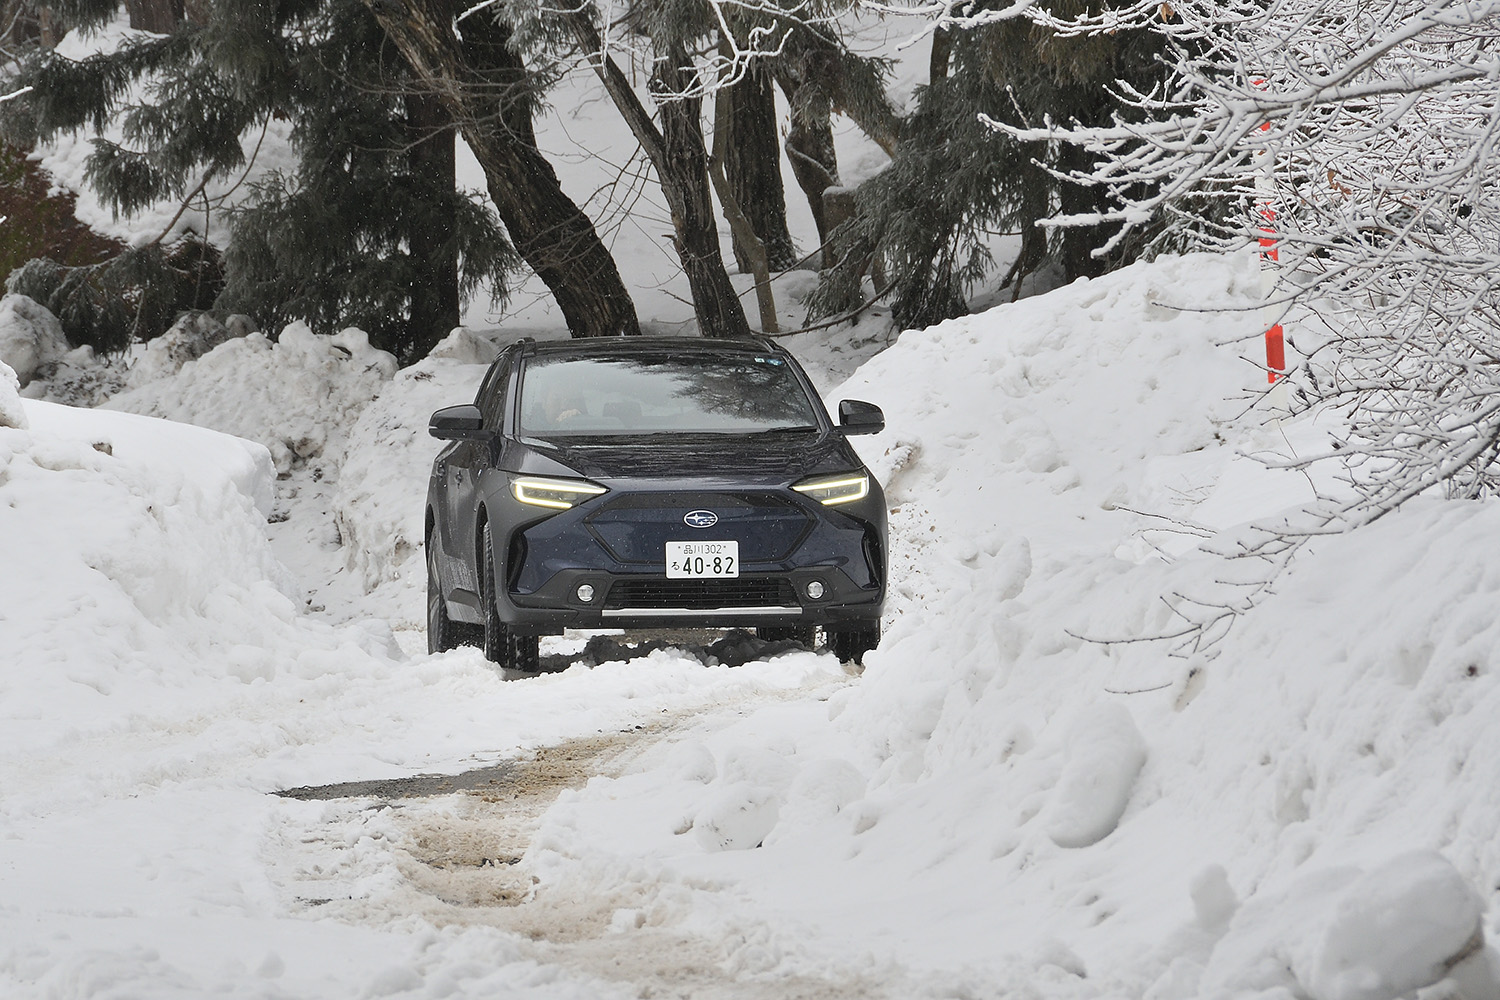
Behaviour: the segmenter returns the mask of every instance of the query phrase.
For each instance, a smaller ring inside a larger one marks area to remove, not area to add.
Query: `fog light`
[[[595,598],[595,589],[592,585],[584,584],[578,587],[576,593],[578,600],[584,603],[589,603]]]
[[[813,600],[817,600],[823,597],[826,589],[821,581],[813,580],[806,585],[805,591],[808,597]]]

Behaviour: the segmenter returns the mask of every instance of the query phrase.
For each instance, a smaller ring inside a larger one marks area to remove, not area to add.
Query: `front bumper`
[[[752,574],[729,580],[671,580],[655,575],[617,575],[593,569],[564,570],[556,574],[542,590],[528,595],[507,594],[500,616],[519,631],[544,633],[564,628],[594,628],[735,627],[858,624],[879,621],[883,604],[883,588],[861,589],[840,572],[823,566],[776,574]],[[809,598],[806,587],[815,580],[825,588],[821,599]],[[594,598],[586,603],[577,594],[584,584],[593,588]]]
[[[501,620],[522,634],[548,634],[567,628],[778,627],[792,626],[867,627],[879,621],[884,601],[885,522],[883,497],[877,490],[858,504],[826,509],[790,492],[771,494],[774,505],[752,497],[736,509],[727,499],[716,504],[726,515],[712,540],[735,539],[746,560],[735,578],[667,579],[663,540],[701,538],[705,533],[681,526],[685,512],[715,505],[715,498],[701,494],[656,494],[661,506],[654,507],[641,495],[614,498],[618,506],[643,512],[639,531],[623,532],[616,523],[601,531],[603,499],[516,528],[505,542],[506,567],[497,567],[496,578],[508,581],[496,604]],[[766,523],[765,511],[777,506],[796,509],[794,530]],[[591,601],[578,596],[584,586],[592,589]],[[808,590],[816,582],[822,591],[815,599]],[[619,540],[631,537],[629,549]]]

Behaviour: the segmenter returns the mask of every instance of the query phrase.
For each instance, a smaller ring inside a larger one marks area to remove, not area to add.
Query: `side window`
[[[496,362],[487,375],[480,389],[476,402],[482,412],[485,429],[502,429],[509,384],[510,367],[508,357]]]

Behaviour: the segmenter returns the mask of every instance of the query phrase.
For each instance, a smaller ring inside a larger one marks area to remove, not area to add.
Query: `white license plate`
[[[671,578],[731,578],[739,576],[738,541],[666,541],[665,546],[666,577]]]

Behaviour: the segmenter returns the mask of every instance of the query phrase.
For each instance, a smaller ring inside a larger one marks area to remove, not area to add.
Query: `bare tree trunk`
[[[658,102],[662,125],[659,131],[616,63],[606,54],[587,7],[565,14],[572,33],[592,63],[611,98],[652,163],[673,216],[676,249],[689,283],[702,336],[743,338],[751,336],[749,326],[722,259],[708,179],[707,159],[700,122],[701,99],[672,96]],[[679,95],[695,89],[697,74],[686,52],[671,51],[660,61],[651,84],[665,95]]]
[[[132,29],[143,30],[160,34],[169,34],[184,20],[184,0],[125,0],[129,18],[129,25]]]
[[[67,31],[51,6],[40,6],[38,10],[38,27],[40,43],[44,49],[50,50],[55,49]]]
[[[526,70],[520,58],[508,48],[508,29],[482,14],[465,21],[463,42],[453,32],[453,5],[447,0],[364,0],[423,85],[428,88],[453,120],[485,172],[489,193],[517,251],[549,287],[574,337],[640,333],[638,319],[613,258],[598,237],[591,221],[562,190],[554,171],[536,147],[532,129]]]
[[[722,90],[720,97],[727,109],[722,118],[727,133],[724,166],[734,197],[764,249],[770,267],[779,270],[790,267],[798,256],[787,224],[784,188],[781,175],[774,91],[770,74],[758,64],[751,67],[739,82]],[[735,259],[742,272],[752,270],[748,249],[736,234],[733,245]]]
[[[948,75],[952,49],[952,28],[940,27],[933,32],[929,61],[929,83],[934,84],[946,79]]]
[[[833,228],[829,223],[824,201],[824,190],[840,185],[837,160],[831,125],[831,106],[826,94],[815,84],[807,82],[799,72],[778,74],[778,79],[791,107],[790,126],[785,142],[786,152],[795,177],[807,200],[817,229],[820,247],[827,244]]]
[[[710,159],[710,174],[737,246],[743,245],[750,272],[754,277],[762,333],[779,333],[779,324],[776,312],[767,250],[738,201],[725,168],[729,138],[728,120],[730,100],[727,91],[721,90],[716,94],[713,150]]]
[[[1112,269],[1112,261],[1105,257],[1094,257],[1093,250],[1104,245],[1113,233],[1113,227],[1095,225],[1091,226],[1061,227],[1049,234],[1049,247],[1063,266],[1065,280],[1071,282],[1080,277],[1098,277]],[[1104,186],[1087,186],[1069,183],[1061,186],[1059,192],[1059,214],[1105,213],[1113,207]],[[1095,168],[1092,154],[1082,146],[1067,144],[1059,151],[1058,166],[1061,171],[1086,171]]]
[[[412,175],[427,193],[425,210],[408,221],[408,248],[418,276],[412,287],[406,340],[413,360],[423,357],[460,322],[460,307],[455,207],[452,199],[456,180],[455,132],[440,102],[430,94],[406,94],[407,125],[412,134],[409,158]]]
[[[24,0],[3,0],[0,4],[0,52],[8,58],[12,50],[28,42],[37,40],[39,24],[29,4]]]
[[[854,217],[856,210],[855,192],[850,188],[831,187],[823,192],[825,218],[831,234],[824,252],[824,280],[837,290],[829,296],[831,307],[838,312],[850,311],[864,304],[862,280],[869,267],[870,249],[859,241],[849,238],[847,229],[840,235],[839,227]]]

